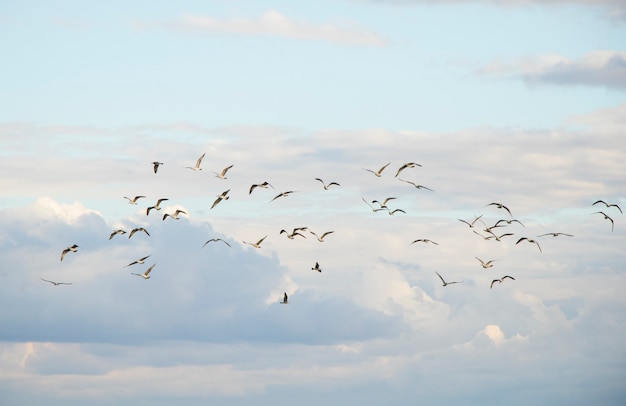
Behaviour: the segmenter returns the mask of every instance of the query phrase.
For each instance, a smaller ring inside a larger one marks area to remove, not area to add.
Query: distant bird
[[[283,304],[287,304],[289,303],[288,300],[288,296],[286,292],[284,292],[283,300],[279,303]]]
[[[561,235],[566,236],[573,237],[573,235],[564,233],[556,232],[550,232],[552,233],[548,233],[540,235],[537,237],[550,236],[557,237]]]
[[[502,277],[503,278],[497,279],[492,280],[491,284],[490,285],[490,290],[496,282],[502,283],[504,279],[508,278],[514,280],[515,280],[515,278],[507,275]]]
[[[206,246],[208,243],[213,242],[221,241],[222,242],[228,246],[231,247],[231,245],[227,242],[224,240],[220,238],[211,238],[204,243],[202,247]]]
[[[306,238],[307,237],[300,233],[299,233],[297,229],[295,229],[291,232],[293,233],[289,233],[285,230],[284,229],[280,230],[279,234],[281,234],[285,233],[289,239],[294,239],[295,236],[300,236],[304,238]]]
[[[374,212],[385,210],[384,208],[376,208],[376,209],[362,197],[363,202],[367,204],[372,210]]]
[[[151,163],[153,164],[153,170],[155,174],[156,174],[160,165],[164,165],[163,164],[162,162],[155,161]]]
[[[419,189],[427,189],[425,190],[433,191],[433,189],[431,189],[422,185],[414,183],[414,182],[398,178],[398,180],[412,185],[416,188]]]
[[[609,220],[611,222],[612,226],[612,233],[614,229],[614,220],[603,212],[602,211],[598,211],[600,212],[595,212],[590,214],[602,214],[604,217],[604,219]]]
[[[136,275],[145,278],[143,279],[148,279],[150,278],[149,274],[152,270],[156,264],[154,264],[148,268],[143,274],[136,273],[132,273],[132,275]]]
[[[146,209],[146,215],[149,215],[150,210],[152,210],[153,209],[158,211],[161,210],[160,204],[164,201],[168,201],[170,199],[166,198],[161,198],[159,199],[158,199],[154,206],[151,206]]]
[[[484,269],[490,268],[493,267],[493,264],[491,263],[495,261],[494,260],[490,260],[486,262],[477,257],[475,257],[481,264]]]
[[[491,239],[493,239],[499,242],[502,240],[500,239],[506,236],[511,236],[515,234],[513,233],[505,233],[499,236],[490,231],[488,231],[491,235],[483,238],[488,240]]]
[[[316,178],[314,179],[322,183],[324,190],[328,190],[329,187],[333,185],[340,186],[340,184],[336,182],[331,182],[327,184],[321,179],[320,178]]]
[[[409,245],[416,243],[416,242],[431,243],[435,245],[439,245],[439,244],[431,240],[427,239],[417,239],[413,241],[412,241]]]
[[[77,249],[79,246],[75,244],[73,244],[73,245],[63,250],[60,257],[60,261],[63,261],[64,256],[69,252],[77,252]]]
[[[150,236],[150,235],[146,229],[142,227],[137,227],[130,231],[129,236],[128,238],[130,239],[136,232],[140,232],[140,231],[145,233],[146,235]]]
[[[128,267],[137,264],[144,264],[145,260],[151,256],[152,255],[148,255],[141,258],[132,262],[125,266],[126,267]]]
[[[227,195],[230,190],[231,189],[228,189],[220,194],[213,203],[210,209],[213,209],[217,204],[223,200],[227,200],[230,198]]]
[[[532,239],[525,237],[521,237],[516,243],[516,245],[520,243],[520,242],[525,240],[529,243],[535,243],[538,248],[540,252],[542,252],[541,248],[538,242]]]
[[[203,153],[197,160],[194,167],[184,167],[195,171],[199,171],[203,169],[199,167],[205,155],[205,153]]]
[[[491,233],[492,235],[488,236],[483,235],[479,233],[474,230],[472,230],[475,234],[481,237],[485,240],[489,240],[489,239],[493,238],[493,237],[493,233]]]
[[[292,193],[294,193],[294,191],[285,191],[287,192],[283,192],[275,196],[270,202],[271,202],[281,197],[285,197],[291,194]]]
[[[56,286],[61,285],[72,285],[72,283],[58,282],[53,281],[41,278],[39,278],[43,281],[48,282]]]
[[[322,269],[320,267],[318,262],[316,262],[314,266],[314,267],[311,268],[311,269],[321,273],[322,271]]]
[[[274,187],[266,181],[262,182],[264,183],[258,184],[252,184],[249,190],[249,194],[251,194],[253,190],[257,187],[264,188],[264,189],[270,187],[273,189]]]
[[[460,281],[446,282],[442,276],[439,273],[435,272],[441,280],[443,284],[443,287],[446,287],[448,285],[457,283],[461,283],[464,281]]]
[[[173,214],[167,214],[169,213],[164,214],[162,220],[164,221],[167,217],[171,217],[172,219],[179,220],[178,214],[188,214],[185,211],[177,209]]]
[[[126,233],[127,232],[121,229],[117,229],[112,232],[109,237],[109,240],[111,240],[115,235],[122,234],[122,235]]]
[[[417,166],[421,167],[422,165],[416,163],[410,162],[408,163],[406,163],[399,168],[395,176],[397,178],[398,176],[404,169],[409,168],[413,168]]]
[[[609,204],[602,200],[599,200],[595,202],[591,205],[597,205],[595,204],[600,203],[604,204],[607,208],[610,207],[616,207],[623,215],[622,209],[616,204]]]
[[[500,209],[504,209],[512,216],[511,212],[507,207],[500,203],[492,202],[494,203],[487,204],[486,206],[494,205],[495,206]]]
[[[365,170],[374,174],[375,176],[380,177],[381,177],[382,172],[385,170],[390,163],[387,163],[376,171],[372,171],[374,170],[364,168],[364,170]]]
[[[244,243],[252,246],[257,249],[260,248],[260,245],[264,240],[267,236],[266,234],[266,236],[262,238],[255,243],[251,243],[244,241],[242,242]]]
[[[220,173],[214,172],[216,176],[217,177],[221,179],[227,179],[226,176],[227,171],[233,167],[235,165],[230,165],[223,169]]]
[[[137,204],[137,200],[141,198],[145,198],[147,196],[135,196],[135,197],[131,199],[131,198],[125,196],[124,198],[128,200],[130,205],[135,205]]]
[[[388,206],[386,205],[390,200],[394,200],[397,198],[393,197],[389,197],[385,199],[384,200],[381,204],[381,202],[377,200],[372,200],[371,204],[378,203],[381,209],[388,209]]]
[[[318,236],[315,232],[309,230],[310,233],[316,237],[319,242],[324,242],[324,238],[328,235],[332,233],[334,233],[334,231],[329,231],[325,232],[320,236],[322,237]]]
[[[473,228],[476,221],[477,221],[484,215],[479,215],[481,216],[476,217],[470,222],[460,219],[457,220],[460,221],[466,224],[471,228]]]
[[[498,227],[501,222],[505,222],[509,225],[514,222],[515,222],[519,223],[522,227],[526,227],[518,220],[514,219],[508,220],[505,219],[501,219],[497,221],[493,227]]]
[[[406,212],[404,210],[400,209],[393,209],[395,210],[386,209],[388,210],[388,214],[390,215],[394,215],[396,212],[400,212],[406,214]]]

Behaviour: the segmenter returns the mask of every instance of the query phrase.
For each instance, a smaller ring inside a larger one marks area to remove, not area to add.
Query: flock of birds
[[[507,227],[515,223],[525,228],[524,224],[519,220],[514,218],[510,209],[502,203],[492,202],[485,205],[494,207],[506,213],[505,218],[499,219],[491,225],[487,225],[483,219],[483,215],[475,216],[472,220],[457,219],[471,229],[473,233],[484,239],[500,242],[503,238],[515,236],[513,232],[498,233],[497,229]],[[320,242],[324,242],[326,237],[336,232],[332,230],[318,234],[306,227],[297,227],[289,231],[281,228],[279,235],[285,234],[288,239],[306,238],[306,234],[312,235]],[[389,196],[383,200],[375,200],[369,201],[362,197],[361,200],[375,213],[382,211],[392,215],[406,212],[399,208],[390,209],[389,204],[397,198]],[[597,211],[589,214],[600,214],[603,218],[611,223],[611,231],[614,231],[615,220],[604,212],[615,208],[623,215],[621,207],[613,203],[608,203],[603,200],[597,200],[591,206],[603,205],[606,211]],[[414,162],[408,162],[399,167],[394,176],[398,181],[410,184],[417,189],[434,190],[411,181],[400,178],[400,174],[407,169],[423,166]],[[109,236],[109,240],[119,235],[128,234],[129,239],[138,232],[150,236],[149,231],[142,227],[137,227],[128,231],[121,229],[113,230]],[[540,253],[543,252],[538,240],[524,236],[518,238],[515,245],[526,243],[535,245]],[[189,215],[185,211],[178,209],[170,213],[163,213],[162,221],[168,219],[179,220],[181,215]],[[168,201],[168,198],[159,198],[153,205],[147,206],[145,211],[147,217],[151,211],[160,211],[162,203]],[[230,188],[218,195],[209,209],[214,209],[219,203],[228,200]],[[252,184],[248,191],[249,196],[257,188],[265,189],[274,188],[268,181]],[[155,262],[142,272],[130,272],[135,275],[147,280],[155,267]],[[573,237],[572,234],[560,232],[549,232],[537,236],[536,238],[549,237]],[[79,247],[76,243],[61,251],[60,262],[64,259],[67,254],[77,252]],[[390,162],[375,170],[362,168],[377,177],[382,177],[385,170],[391,163]],[[319,177],[313,179],[320,182],[324,190],[328,190],[332,187],[341,187],[339,183],[332,181],[327,183]],[[513,276],[505,275],[499,278],[492,279],[489,285],[490,290],[496,284],[503,283],[506,279],[517,280]],[[192,166],[183,167],[194,171],[202,171],[201,165],[205,154],[203,153]],[[234,165],[230,165],[218,172],[213,172],[218,179],[227,179],[227,174]],[[495,260],[485,260],[475,256],[483,269],[493,268]],[[132,197],[124,196],[130,205],[136,206],[140,200],[147,197],[143,195],[137,195]],[[151,254],[127,263],[126,267],[145,264]],[[203,244],[202,248],[211,243],[222,243],[231,248],[228,242],[220,238],[210,238]],[[244,243],[258,249],[268,236],[266,235],[254,242],[241,241]],[[438,243],[427,238],[419,238],[412,241],[409,245],[418,243],[438,245]],[[462,283],[464,281],[446,281],[442,275],[435,272],[444,287],[454,284]],[[269,202],[286,197],[296,192],[289,190],[276,194]],[[42,281],[58,286],[73,284],[68,282],[59,282],[47,279],[41,278]],[[153,173],[157,174],[162,162],[154,161],[152,165]],[[322,269],[319,262],[315,262],[311,270],[321,273]],[[282,299],[279,303],[284,304],[289,304],[288,294],[284,292]]]

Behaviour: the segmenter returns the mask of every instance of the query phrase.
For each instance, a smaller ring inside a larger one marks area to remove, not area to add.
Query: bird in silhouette
[[[64,256],[69,252],[77,252],[77,249],[79,246],[75,244],[72,245],[72,246],[65,248],[62,252],[60,257],[60,261],[63,261]]]
[[[520,243],[520,242],[525,240],[526,241],[529,243],[535,243],[538,248],[540,252],[542,252],[541,248],[538,242],[532,239],[525,237],[523,237],[517,240],[516,245]]]
[[[210,243],[211,242],[215,242],[220,241],[227,245],[227,246],[231,247],[231,245],[226,241],[220,238],[211,238],[204,243],[202,247],[203,247]]]
[[[364,168],[364,170],[365,170],[374,174],[375,176],[380,177],[381,177],[382,172],[385,170],[390,163],[387,163],[376,171],[372,171],[374,170]]]
[[[442,276],[437,272],[435,272],[441,280],[443,284],[443,287],[447,287],[445,286],[452,284],[461,283],[464,281],[460,281],[446,282]]]
[[[435,245],[439,245],[439,244],[431,240],[427,239],[417,239],[413,241],[409,244],[409,245],[413,244],[417,242],[427,243],[431,243]]]
[[[39,278],[43,281],[48,282],[56,286],[63,285],[72,285],[72,283],[58,282],[53,281],[42,278]]]
[[[566,236],[573,237],[573,235],[559,232],[552,232],[550,233],[546,233],[538,236],[538,237],[549,236],[555,237],[562,236]]]
[[[160,165],[164,165],[163,164],[162,162],[154,161],[153,163],[152,161],[153,169],[154,173],[156,174]]]
[[[609,204],[602,200],[599,200],[595,202],[591,205],[595,205],[599,203],[600,203],[604,204],[607,208],[610,207],[615,207],[619,210],[621,214],[623,214],[622,209],[616,204]]]
[[[491,284],[490,285],[490,290],[496,282],[502,283],[504,279],[508,278],[514,280],[515,280],[515,278],[507,275],[502,277],[503,278],[497,279],[492,280]]]
[[[249,190],[249,194],[251,194],[254,189],[258,187],[266,189],[266,188],[271,187],[273,190],[274,188],[274,187],[266,181],[263,182],[259,184],[252,184]]]
[[[612,233],[614,229],[614,220],[609,216],[604,213],[605,212],[600,211],[598,212],[590,213],[593,214],[602,214],[604,217],[604,219],[609,220],[611,222],[612,226]]]
[[[288,300],[288,296],[286,292],[284,292],[283,300],[279,303],[283,304],[287,304],[289,303]]]
[[[321,273],[322,271],[318,262],[316,262],[314,266],[314,267],[311,268],[311,269]]]
[[[511,211],[504,205],[500,203],[495,202],[485,205],[488,206],[493,205],[500,209],[504,209],[505,210],[512,216]]]
[[[138,227],[133,229],[132,229],[129,234],[129,239],[137,232],[143,232],[147,235],[150,236],[150,235],[146,229],[142,227]]]

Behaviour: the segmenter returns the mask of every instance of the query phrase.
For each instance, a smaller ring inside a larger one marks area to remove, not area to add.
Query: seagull
[[[125,196],[124,198],[128,200],[130,205],[135,205],[137,204],[137,200],[141,198],[145,198],[147,196],[135,196],[135,197],[131,199],[131,198]]]
[[[298,233],[298,230],[296,229],[293,230],[291,234],[289,234],[286,230],[282,229],[279,233],[280,234],[286,233],[288,238],[290,239],[294,239],[295,236],[300,236],[304,238],[306,238],[307,237],[302,234]]]
[[[283,192],[275,196],[270,202],[271,202],[279,198],[280,197],[285,197],[291,194],[292,193],[294,193],[294,191],[285,191],[287,192]]]
[[[314,179],[320,182],[321,182],[324,188],[324,190],[328,190],[329,187],[333,185],[340,186],[340,184],[336,182],[331,182],[327,184],[325,184],[323,180],[319,178],[316,178]]]
[[[549,236],[557,237],[561,235],[572,237],[573,237],[573,235],[564,233],[556,232],[550,232],[552,233],[548,233],[537,236],[539,237],[546,236],[551,235]]]
[[[262,182],[264,183],[258,184],[252,184],[249,190],[249,195],[251,194],[253,190],[257,187],[264,188],[270,187],[273,189],[274,187],[266,181]]]
[[[201,162],[205,155],[205,153],[203,153],[197,160],[194,167],[184,167],[195,171],[199,171],[203,169],[200,167]]]
[[[417,239],[415,240],[409,244],[409,245],[413,244],[417,242],[430,243],[437,245],[439,244],[431,240],[427,239]]]
[[[495,260],[490,260],[486,262],[477,257],[475,257],[481,264],[484,269],[490,268],[493,267],[493,264],[491,263]]]
[[[402,171],[407,168],[413,168],[417,166],[421,167],[422,165],[416,163],[410,162],[408,163],[406,163],[399,168],[395,176],[397,178],[401,171]]]
[[[446,282],[443,278],[439,273],[435,272],[438,275],[442,282],[444,287],[446,287],[448,285],[457,283],[461,283],[464,281],[460,281]]]
[[[212,238],[205,242],[202,247],[206,246],[208,243],[213,242],[221,241],[228,246],[231,247],[231,245],[227,242],[224,240],[220,238]]]
[[[507,207],[500,203],[494,203],[496,202],[485,205],[487,206],[494,205],[498,208],[500,209],[504,209],[512,216],[511,212],[510,211]]]
[[[602,200],[599,200],[595,202],[591,205],[594,205],[598,203],[603,203],[607,208],[610,207],[616,207],[623,215],[622,209],[616,204],[609,204],[607,203]]]
[[[364,170],[368,171],[374,174],[375,176],[380,177],[383,171],[390,163],[388,163],[386,164],[376,171],[372,171],[374,170],[364,168]]]
[[[283,304],[287,304],[289,303],[288,300],[288,296],[286,292],[284,292],[283,300],[279,303]]]
[[[401,212],[406,214],[406,212],[404,210],[400,209],[394,209],[393,211],[389,209],[387,209],[389,215],[393,215],[397,212]]]
[[[58,282],[53,281],[41,278],[39,278],[43,281],[48,282],[56,286],[61,285],[72,285],[72,283]]]
[[[499,242],[500,242],[502,237],[515,235],[512,233],[505,233],[499,236],[495,235],[493,232],[489,231],[488,232],[493,235],[485,237],[484,238],[488,240],[493,238],[494,239]]]
[[[522,227],[526,227],[518,220],[514,219],[510,220],[502,219],[500,220],[498,220],[493,227],[497,227],[501,222],[506,222],[509,226],[512,222],[516,222],[519,223]]]
[[[163,164],[162,162],[155,161],[151,163],[153,164],[153,170],[155,174],[156,174],[160,165],[164,165]]]
[[[471,223],[467,221],[461,219],[457,219],[460,221],[466,224],[471,228],[473,228],[476,221],[480,219],[483,215],[479,215],[481,216],[475,217],[475,218]]]
[[[150,278],[149,274],[152,270],[156,264],[154,264],[148,268],[143,274],[136,273],[132,273],[132,275],[135,275],[143,277],[144,279],[148,279]]]
[[[115,230],[110,234],[109,239],[110,241],[115,235],[120,234],[124,234],[127,232],[121,229],[116,229],[118,230]]]
[[[317,235],[317,234],[312,231],[309,230],[310,233],[316,237],[319,242],[324,242],[324,238],[328,235],[332,233],[334,233],[334,231],[330,231],[324,232],[321,236],[321,237]]]
[[[126,267],[131,266],[135,264],[144,264],[145,260],[151,256],[152,255],[148,255],[130,263],[124,267]]]
[[[146,209],[146,215],[149,215],[150,210],[154,209],[158,211],[161,210],[160,204],[164,201],[168,201],[170,199],[166,198],[162,198],[158,199],[154,206],[151,206]]]
[[[371,208],[373,212],[382,211],[380,210],[385,210],[384,208],[380,208],[374,209],[374,207],[363,198],[361,199]]]
[[[314,267],[310,268],[313,270],[317,271],[321,273],[322,271],[322,269],[320,267],[318,262],[316,262],[314,266]]]
[[[63,261],[64,255],[71,251],[72,252],[76,252],[79,246],[75,244],[73,244],[73,245],[63,250],[61,254],[60,261]]]
[[[257,249],[260,248],[260,245],[264,240],[267,236],[266,234],[266,236],[262,238],[258,241],[255,243],[251,243],[243,241],[243,243],[250,245]]]
[[[414,183],[414,182],[406,180],[399,178],[398,179],[398,180],[403,182],[408,183],[412,185],[418,189],[425,189],[431,191],[433,191],[433,189],[431,189],[422,185]]]
[[[602,211],[598,211],[600,212],[595,212],[590,214],[602,214],[604,217],[604,219],[609,220],[612,224],[612,232],[614,229],[614,220],[603,212]]]
[[[541,248],[538,242],[532,239],[525,237],[521,237],[516,243],[516,245],[520,243],[521,241],[526,240],[527,242],[536,244],[541,253],[542,252]]]
[[[164,221],[167,217],[171,217],[172,219],[179,220],[178,215],[182,213],[183,214],[188,214],[185,211],[177,209],[173,214],[167,214],[169,213],[164,214],[162,220]]]
[[[235,165],[230,165],[222,170],[221,173],[214,172],[216,176],[217,177],[221,179],[227,179],[225,175],[226,175],[227,171],[233,167]]]
[[[227,195],[230,190],[230,189],[227,190],[221,193],[213,203],[210,209],[213,209],[220,201],[224,200],[228,200],[230,198]]]
[[[388,209],[388,207],[386,205],[388,201],[397,199],[394,197],[387,197],[382,203],[377,200],[372,200],[371,204],[377,203],[379,204],[381,209]]]
[[[128,238],[130,239],[135,233],[139,231],[143,232],[149,236],[151,236],[150,235],[146,229],[142,227],[138,227],[131,230],[131,231]]]
[[[499,279],[495,279],[491,282],[490,286],[490,290],[496,282],[502,283],[504,279],[508,278],[514,280],[515,280],[515,278],[507,275],[508,276],[503,276],[503,277]]]

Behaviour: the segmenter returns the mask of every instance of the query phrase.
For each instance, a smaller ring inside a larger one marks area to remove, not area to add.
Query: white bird
[[[444,287],[446,287],[448,285],[457,283],[461,283],[464,281],[460,281],[446,282],[442,276],[439,273],[435,272],[438,275],[442,282]]]
[[[152,255],[147,255],[149,256],[145,256],[137,260],[132,262],[125,266],[126,267],[133,266],[131,265],[138,264],[144,264],[145,260],[151,256]]]
[[[211,242],[215,242],[220,241],[227,245],[227,246],[231,247],[231,245],[227,242],[224,240],[220,238],[211,238],[204,243],[202,247],[203,247],[210,243]]]
[[[334,233],[334,231],[329,231],[325,232],[320,236],[322,237],[318,236],[315,232],[309,230],[310,233],[316,237],[319,242],[324,242],[324,238],[328,235],[332,233]]]
[[[71,245],[73,246],[68,247],[62,251],[60,258],[60,261],[63,261],[64,256],[69,252],[77,252],[77,249],[79,246],[75,244]]]
[[[419,189],[427,189],[425,190],[433,191],[433,189],[431,189],[422,185],[414,183],[414,182],[398,178],[398,180],[412,185],[416,188]]]
[[[382,210],[386,210],[383,208],[378,208],[376,209],[362,197],[363,202],[364,202],[371,208],[373,212],[381,211]]]
[[[127,232],[121,229],[117,229],[112,232],[109,237],[109,240],[111,240],[115,235],[122,234],[122,235],[126,233]]]
[[[275,188],[265,180],[263,183],[259,184],[252,184],[249,190],[249,194],[251,194],[253,190],[257,187],[263,188],[265,189],[269,187],[270,187],[273,189]]]
[[[226,176],[227,171],[233,167],[235,165],[230,165],[223,169],[220,173],[214,172],[216,176],[217,177],[221,179],[227,179]]]
[[[477,257],[475,257],[481,264],[484,269],[490,268],[493,267],[492,261],[493,262],[496,260],[490,260],[486,262]]]
[[[264,240],[267,236],[266,234],[266,236],[262,238],[258,241],[255,243],[251,243],[244,241],[242,242],[244,243],[252,246],[257,249],[260,248],[260,245]]]
[[[161,210],[160,204],[164,201],[168,201],[170,199],[166,198],[162,198],[158,199],[154,206],[151,206],[146,209],[146,215],[149,215],[150,210],[154,209],[158,211]]]
[[[205,155],[205,153],[203,153],[197,160],[194,167],[184,167],[195,171],[199,171],[203,169],[199,167]]]
[[[289,303],[288,300],[288,296],[285,291],[284,293],[283,300],[279,303],[283,304],[287,304]]]
[[[160,165],[164,165],[163,164],[162,162],[155,161],[151,163],[153,164],[153,170],[155,174],[156,174]]]
[[[125,196],[124,198],[128,200],[130,205],[135,205],[137,204],[137,200],[141,198],[145,198],[145,196],[135,196],[135,197],[131,199],[131,198]]]
[[[380,177],[381,177],[382,172],[385,170],[390,163],[387,163],[376,171],[372,171],[374,170],[364,168],[364,170],[368,171],[374,174],[375,176]]]
[[[324,190],[328,190],[329,187],[333,185],[340,186],[340,184],[336,182],[331,182],[327,184],[321,179],[320,178],[316,178],[314,179],[322,183]]]
[[[404,210],[400,209],[396,209],[392,210],[388,209],[387,208],[389,216],[390,215],[394,215],[397,212],[405,213],[406,215],[406,212]]]
[[[132,273],[132,275],[135,275],[143,277],[144,279],[148,279],[150,278],[149,274],[152,270],[156,264],[154,264],[148,268],[143,274],[136,273]]]
[[[292,193],[294,193],[294,191],[285,191],[287,192],[283,192],[275,196],[270,202],[271,202],[281,197],[285,197],[291,194]]]
[[[146,229],[142,227],[138,227],[133,229],[132,229],[129,234],[129,239],[137,232],[143,232],[147,235],[150,236],[150,235]]]
[[[484,215],[482,215],[475,217],[475,218],[471,223],[467,221],[461,219],[457,219],[460,221],[466,224],[471,228],[473,228],[476,221],[477,221]]]
[[[538,242],[532,239],[525,237],[521,237],[516,243],[516,245],[520,243],[522,241],[526,240],[527,242],[536,244],[536,245],[540,251],[541,252],[542,252],[541,248]]]
[[[499,279],[495,279],[491,282],[490,286],[490,290],[496,282],[502,283],[504,279],[508,278],[514,280],[515,280],[515,278],[507,275],[508,276],[503,276],[503,277]]]
[[[427,239],[417,239],[413,241],[408,245],[410,245],[416,243],[416,242],[431,243],[435,245],[437,245],[439,244],[431,240]]]
[[[286,231],[286,230],[283,229],[278,233],[281,234],[285,233],[289,239],[294,239],[295,236],[300,236],[304,238],[306,238],[307,237],[300,233],[299,233],[297,229],[294,229],[291,234]]]
[[[58,282],[53,281],[41,278],[39,278],[43,281],[48,282],[56,286],[61,285],[72,285],[72,283]]]
[[[314,267],[311,268],[311,269],[316,271],[320,273],[322,272],[322,268],[321,270],[320,266],[318,262],[316,262],[314,266]]]
[[[408,163],[406,163],[399,168],[395,176],[397,178],[401,171],[402,172],[404,169],[409,168],[413,168],[417,166],[421,167],[422,165],[416,163],[410,162]]]
[[[185,211],[177,209],[173,214],[167,214],[169,213],[164,214],[162,220],[164,221],[167,217],[171,217],[172,219],[179,220],[178,214],[188,214]]]
[[[381,202],[377,200],[372,200],[371,204],[378,203],[381,209],[388,209],[388,206],[386,205],[390,200],[394,200],[397,198],[393,197],[389,197],[385,199],[384,200],[381,204]]]
[[[217,196],[216,200],[213,203],[210,209],[213,209],[217,204],[223,200],[227,200],[230,198],[227,195],[230,190],[231,189],[228,189]]]

